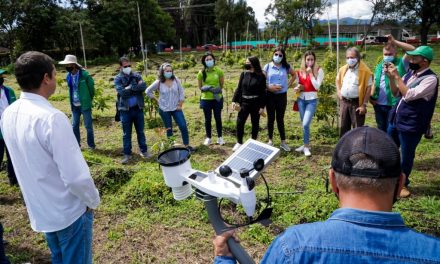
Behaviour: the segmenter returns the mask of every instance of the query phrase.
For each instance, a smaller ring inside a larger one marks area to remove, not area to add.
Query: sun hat
[[[75,64],[79,67],[82,68],[82,67],[77,61],[77,57],[74,55],[66,55],[64,60],[59,62],[59,64],[65,65],[68,64]]]

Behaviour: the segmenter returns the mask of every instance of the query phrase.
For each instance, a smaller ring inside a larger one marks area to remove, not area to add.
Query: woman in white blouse
[[[147,96],[157,102],[159,106],[159,113],[167,130],[167,137],[171,137],[173,135],[172,122],[172,117],[177,124],[181,133],[183,144],[191,151],[195,151],[189,144],[189,137],[187,125],[182,109],[182,107],[184,100],[184,90],[179,80],[174,75],[171,64],[165,63],[160,66],[159,70],[158,79],[149,86],[146,91]],[[158,89],[159,98],[156,98],[155,93]]]
[[[301,69],[297,71],[298,85],[294,90],[295,92],[299,93],[298,101],[298,106],[303,129],[303,145],[295,149],[298,152],[303,152],[307,156],[311,156],[309,141],[310,128],[310,124],[317,108],[318,100],[318,92],[324,78],[324,71],[317,65],[315,53],[311,51],[306,51],[303,56],[301,65]]]

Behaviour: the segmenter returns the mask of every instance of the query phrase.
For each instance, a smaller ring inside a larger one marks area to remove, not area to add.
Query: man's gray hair
[[[350,52],[354,52],[358,60],[358,63],[361,59],[361,54],[359,50],[355,47],[349,47],[348,49],[347,47],[346,53]]]
[[[379,193],[393,192],[397,183],[399,178],[373,178],[365,176],[365,177],[348,176],[341,173],[335,171],[336,181],[339,188],[346,190],[351,190],[359,192],[375,193]],[[359,170],[378,169],[379,165],[376,161],[372,159],[368,156],[362,153],[356,154],[350,157],[350,160],[353,165],[353,168]]]

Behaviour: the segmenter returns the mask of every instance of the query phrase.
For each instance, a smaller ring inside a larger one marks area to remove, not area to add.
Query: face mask
[[[383,59],[385,63],[390,63],[394,60],[394,56],[384,56]]]
[[[418,64],[413,63],[409,63],[409,67],[410,69],[415,71],[419,70],[421,66]]]
[[[347,59],[346,62],[350,67],[352,67],[356,65],[358,61],[357,58],[349,58],[351,59]]]
[[[212,68],[214,65],[214,60],[206,60],[205,63],[208,68]]]
[[[122,70],[124,74],[129,75],[131,72],[131,67],[126,67],[128,68],[123,68]]]
[[[171,72],[164,72],[164,76],[166,79],[170,79],[173,75],[173,73]]]
[[[312,68],[314,63],[315,62],[308,62],[310,61],[306,62],[306,66]]]
[[[4,78],[2,78],[4,77],[0,78],[0,86],[2,86],[4,82]]]
[[[74,70],[74,67],[72,66],[68,66],[67,68],[66,66],[66,71],[70,73]]]
[[[246,64],[248,63],[244,64],[244,69],[246,70],[250,70],[252,68],[251,64]]]
[[[273,61],[278,64],[279,63],[281,63],[282,59],[282,57],[277,56],[273,56]]]

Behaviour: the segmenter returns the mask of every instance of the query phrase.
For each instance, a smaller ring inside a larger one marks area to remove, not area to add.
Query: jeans
[[[423,134],[419,133],[415,133],[398,131],[392,123],[389,123],[387,132],[393,139],[397,146],[400,146],[401,156],[401,171],[405,174],[406,178],[405,182],[405,186],[408,186],[410,183],[409,177],[414,163],[415,153],[417,146],[419,143]]]
[[[373,107],[374,107],[376,123],[377,123],[377,128],[385,132],[387,132],[388,124],[388,119],[389,113],[392,107],[393,106],[375,104]]]
[[[249,115],[251,115],[252,131],[252,139],[257,139],[258,134],[259,130],[259,123],[260,117],[259,110],[260,108],[258,103],[257,102],[245,103],[247,102],[242,102],[240,111],[238,112],[237,119],[237,142],[241,144],[243,143],[244,129],[246,121]]]
[[[66,264],[79,264],[92,263],[92,248],[93,226],[93,211],[87,211],[72,224],[64,229],[54,232],[45,233],[46,239],[51,252],[52,263],[55,264],[61,263]]]
[[[144,131],[144,119],[143,110],[136,106],[131,108],[127,111],[120,111],[122,127],[123,129],[123,151],[124,155],[132,155],[132,125],[134,124],[137,136],[137,139],[140,150],[142,153],[147,152],[146,138]]]
[[[310,124],[317,108],[318,99],[306,100],[304,100],[300,98],[298,98],[298,106],[303,129],[303,142],[306,146],[307,145],[309,144]]]
[[[95,148],[94,135],[92,120],[92,114],[91,109],[86,110],[82,110],[80,106],[75,106],[71,105],[72,117],[72,125],[74,134],[78,142],[79,145],[80,143],[80,128],[79,130],[80,118],[81,114],[83,115],[84,123],[87,133],[87,143],[90,148]]]
[[[0,155],[1,159],[0,160],[0,165],[3,161],[4,152],[6,149],[7,163],[7,177],[8,175],[10,185],[18,185],[18,182],[15,173],[9,153],[4,141],[4,139],[0,139]]]
[[[3,227],[1,223],[0,224],[0,264],[8,264],[10,263],[8,259],[5,254],[3,240]]]
[[[174,118],[174,120],[177,124],[181,133],[182,138],[184,146],[185,145],[189,145],[189,137],[187,125],[184,115],[182,110],[168,111],[164,111],[159,108],[159,113],[163,121],[164,125],[167,130],[167,137],[171,137],[173,135],[172,122],[172,118]]]
[[[201,100],[200,102],[200,106],[203,110],[205,119],[205,125],[206,137],[211,139],[212,135],[211,129],[212,111],[214,114],[214,118],[215,120],[217,133],[218,137],[222,137],[222,126],[221,111],[223,107],[223,99],[222,97],[221,101],[213,100]]]
[[[285,140],[286,138],[285,134],[284,117],[287,105],[287,93],[276,94],[269,92],[267,94],[267,104],[266,106],[268,119],[267,123],[268,131],[268,136],[271,141],[273,137],[274,127],[275,118],[276,119],[277,125],[281,140]]]

